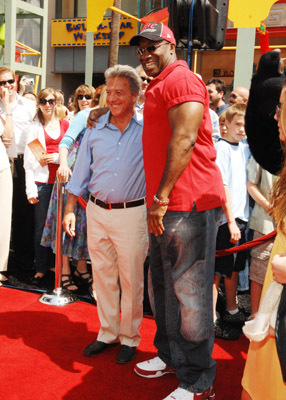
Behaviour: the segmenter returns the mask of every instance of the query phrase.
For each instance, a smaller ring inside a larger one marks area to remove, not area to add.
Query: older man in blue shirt
[[[115,345],[120,341],[120,347],[116,361],[125,364],[134,358],[141,338],[139,331],[143,314],[143,264],[147,254],[148,244],[145,198],[145,181],[142,151],[142,116],[135,111],[136,100],[140,90],[141,80],[134,69],[128,66],[117,65],[108,69],[105,73],[107,88],[107,104],[110,111],[101,117],[95,128],[87,131],[81,144],[72,177],[67,187],[69,193],[66,206],[63,225],[67,233],[73,236],[75,227],[74,206],[77,199],[88,188],[91,197],[87,205],[87,226],[88,248],[92,263],[94,286],[97,296],[97,306],[101,327],[96,340],[84,349],[84,355],[89,356],[100,353],[107,348]],[[118,282],[120,278],[121,298]]]

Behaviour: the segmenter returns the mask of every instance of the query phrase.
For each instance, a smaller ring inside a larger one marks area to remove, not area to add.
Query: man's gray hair
[[[114,66],[107,69],[104,74],[105,76],[106,81],[111,78],[119,77],[128,79],[129,81],[130,88],[132,95],[138,94],[139,93],[141,89],[142,81],[140,77],[134,68],[128,65],[119,65],[119,64]]]

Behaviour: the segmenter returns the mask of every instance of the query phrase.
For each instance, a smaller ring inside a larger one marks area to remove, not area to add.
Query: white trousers
[[[0,273],[7,270],[8,259],[9,255],[10,242],[11,226],[12,202],[12,177],[10,167],[0,172]]]
[[[93,278],[93,288],[96,293],[98,314],[101,326],[97,339],[106,343],[111,343],[119,340],[121,344],[138,347],[141,337],[139,330],[143,315],[143,293],[144,283],[143,266],[148,250],[148,236],[146,218],[146,205],[131,208],[106,210],[89,201],[87,205],[87,232],[88,248],[92,264]],[[120,279],[121,297],[118,282]]]

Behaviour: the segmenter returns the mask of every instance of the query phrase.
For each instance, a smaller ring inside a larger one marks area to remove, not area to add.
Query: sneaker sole
[[[145,378],[149,378],[149,379],[162,377],[164,375],[172,373],[176,373],[176,370],[172,369],[165,371],[158,371],[155,373],[151,371],[150,370],[150,374],[148,374],[148,371],[144,371],[141,373],[139,369],[134,368],[134,372],[139,376]]]
[[[213,390],[213,388],[211,392],[207,397],[206,397],[203,399],[201,400],[215,400],[215,394]]]

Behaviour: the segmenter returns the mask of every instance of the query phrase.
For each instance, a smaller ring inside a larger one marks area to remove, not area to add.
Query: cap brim
[[[161,37],[154,39],[154,34],[152,39],[148,33],[147,33],[142,35],[137,35],[131,38],[130,43],[131,46],[135,46],[139,44],[140,39],[143,38],[153,41],[162,41],[163,39]]]

